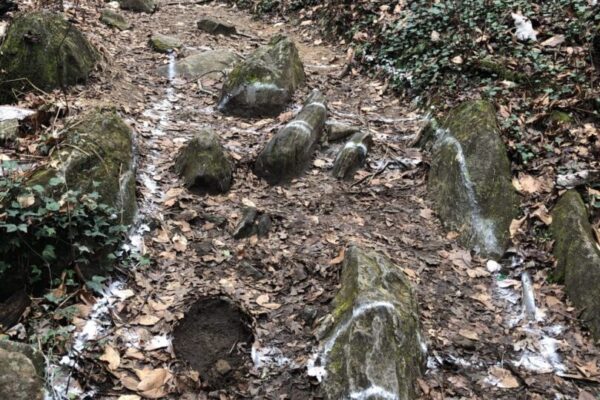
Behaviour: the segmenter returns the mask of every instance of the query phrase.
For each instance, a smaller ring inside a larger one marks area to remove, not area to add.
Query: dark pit
[[[208,298],[202,299],[195,303],[175,329],[173,343],[175,354],[181,359],[185,361],[200,374],[200,380],[211,388],[222,389],[232,385],[247,373],[246,365],[253,340],[253,334],[251,328],[251,318],[230,300],[223,298]]]

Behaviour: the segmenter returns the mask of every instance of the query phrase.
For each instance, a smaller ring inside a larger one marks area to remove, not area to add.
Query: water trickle
[[[358,318],[370,311],[375,309],[382,308],[392,311],[394,311],[394,306],[392,303],[385,301],[374,301],[355,307],[352,311],[352,315],[343,323],[339,325],[319,349],[309,360],[307,364],[307,371],[308,375],[314,377],[320,382],[327,376],[326,367],[328,361],[327,357],[333,348],[337,340],[342,334],[346,332],[353,322]]]
[[[385,400],[398,400],[397,395],[377,385],[373,385],[367,389],[357,392],[350,393],[350,399],[357,400],[368,400],[374,398]]]
[[[452,136],[448,130],[440,128],[436,130],[436,147],[447,145],[451,146],[455,149],[456,155],[456,160],[459,166],[460,177],[467,196],[471,212],[470,219],[471,219],[472,235],[476,238],[478,243],[482,243],[486,251],[498,253],[502,252],[495,234],[495,227],[493,221],[483,217],[481,208],[477,200],[472,180],[471,180],[462,146],[458,140]]]

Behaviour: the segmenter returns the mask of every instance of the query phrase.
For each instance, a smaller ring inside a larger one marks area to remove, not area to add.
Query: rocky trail
[[[103,72],[86,87],[79,87],[67,97],[72,110],[114,106],[134,131],[138,212],[127,247],[147,260],[131,270],[117,270],[99,299],[82,301],[72,323],[77,327],[63,353],[48,357],[49,399],[85,398],[106,399],[170,398],[191,399],[306,399],[323,397],[322,370],[338,337],[358,347],[342,358],[349,380],[337,399],[402,399],[388,388],[411,384],[397,381],[398,371],[388,373],[386,368],[403,369],[404,376],[416,377],[418,399],[590,399],[599,394],[598,348],[577,319],[576,309],[568,303],[562,285],[549,283],[549,272],[523,260],[518,248],[510,248],[503,257],[480,257],[458,243],[456,233],[442,228],[427,192],[427,176],[431,163],[431,153],[412,146],[428,119],[415,107],[387,93],[385,83],[351,72],[345,75],[346,57],[339,46],[325,42],[312,27],[260,20],[225,5],[172,1],[151,14],[122,11],[132,29],[114,30],[99,21],[99,10],[83,5],[72,9],[79,25],[105,57]],[[307,81],[280,114],[262,118],[226,115],[217,109],[223,83],[233,64],[282,33],[296,43]],[[359,128],[366,136],[319,143],[304,174],[283,185],[271,185],[257,176],[254,165],[271,138],[286,127],[302,109],[321,109],[315,102],[326,108],[328,120]],[[225,151],[231,171],[218,181],[226,185],[203,193],[179,175],[189,167],[178,155],[199,132],[213,131]],[[348,311],[337,297],[337,312],[331,303],[348,277],[342,273],[342,264],[351,270],[353,263],[371,265],[370,275],[358,277],[352,290],[367,292],[343,323],[323,334],[332,313]],[[369,151],[364,166],[344,181],[331,175],[337,153],[345,148]],[[232,23],[236,32],[210,33],[199,28],[198,20],[208,17]],[[385,356],[398,351],[400,342],[414,364],[389,364]],[[47,319],[35,306],[27,329],[43,329]],[[374,344],[377,354],[364,355],[360,337],[392,342]],[[403,272],[397,280],[386,262],[361,250],[385,256]],[[405,278],[412,288],[418,305],[418,319],[407,305],[411,296]],[[363,327],[353,321],[376,309]],[[393,322],[405,337],[385,332]],[[306,101],[317,88],[325,99]],[[155,51],[147,43],[158,34],[167,35],[154,44]],[[401,320],[384,309],[402,309]],[[23,324],[8,334],[22,335]]]

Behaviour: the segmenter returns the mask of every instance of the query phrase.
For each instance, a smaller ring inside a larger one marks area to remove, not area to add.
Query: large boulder
[[[302,173],[310,161],[323,129],[327,115],[326,98],[316,89],[308,98],[299,114],[280,131],[273,136],[259,155],[255,165],[255,173],[264,178],[271,184],[275,184],[288,181]]]
[[[302,63],[295,45],[292,40],[287,37],[279,35],[270,40],[269,44],[261,47],[243,61],[235,66],[223,86],[218,108],[221,112],[234,115],[252,117],[277,115],[283,110],[291,99],[294,91],[306,81]]]
[[[0,103],[13,102],[19,93],[33,89],[49,91],[58,88],[62,88],[86,81],[99,58],[98,53],[75,26],[66,20],[60,15],[47,12],[32,12],[18,16],[9,28],[6,38],[0,47]]]
[[[217,135],[213,132],[209,130],[203,130],[195,136],[183,147],[178,156],[175,164],[176,172],[182,177],[184,184],[189,190],[199,193],[225,193],[230,189],[233,178],[233,165],[225,153]]]
[[[44,361],[42,355],[30,346],[20,343],[5,341],[0,341],[0,398],[4,399],[21,400],[42,400],[44,397],[43,382],[44,370]]]
[[[55,150],[46,164],[34,172],[22,183],[16,199],[32,197],[33,202],[23,206],[36,214],[42,207],[49,211],[52,205],[55,214],[49,214],[43,232],[29,231],[23,233],[31,236],[31,243],[26,247],[9,239],[14,238],[15,234],[3,229],[0,233],[9,235],[0,247],[2,258],[0,273],[0,302],[34,281],[30,267],[35,264],[43,266],[35,284],[37,288],[43,289],[46,283],[58,278],[63,270],[71,266],[75,252],[70,246],[71,237],[66,238],[60,235],[75,235],[86,248],[87,263],[77,260],[79,272],[86,278],[103,273],[113,260],[110,255],[115,249],[116,244],[107,246],[103,239],[93,236],[93,232],[69,232],[69,225],[51,226],[52,222],[60,221],[59,216],[65,213],[60,208],[63,196],[69,190],[79,192],[82,196],[97,192],[99,196],[97,203],[112,207],[115,215],[110,217],[112,224],[131,225],[136,211],[135,180],[132,145],[132,131],[115,112],[97,110],[70,121],[66,127],[65,138]],[[49,261],[42,258],[48,244],[54,247],[55,261],[52,265],[46,265]],[[95,208],[86,209],[89,214],[77,217],[80,222],[86,217],[91,218],[102,214],[103,206],[95,213]],[[44,233],[49,229],[54,230],[54,235]],[[54,199],[51,205],[44,198]],[[4,210],[7,204],[0,204],[0,209]]]
[[[484,101],[471,101],[463,104],[450,112],[441,129],[436,129],[432,155],[431,168],[429,176],[429,190],[434,202],[435,208],[447,228],[460,232],[459,240],[462,244],[473,248],[485,257],[498,257],[503,254],[509,239],[509,225],[518,212],[518,196],[511,183],[510,163],[503,143],[500,136],[493,105]]]
[[[154,13],[158,8],[158,3],[154,0],[119,0],[120,7],[123,9],[132,11],[137,12]]]
[[[385,257],[375,252],[366,252],[354,246],[347,249],[342,269],[341,288],[333,302],[333,310],[318,330],[321,344],[319,351],[309,362],[308,373],[320,379],[326,399],[412,399],[416,398],[415,384],[423,368],[426,348],[420,334],[417,302],[407,279],[400,268]]]
[[[600,340],[600,249],[598,244],[594,239],[587,210],[578,191],[570,190],[561,196],[552,213],[553,220],[551,227],[555,241],[554,254],[557,260],[556,278],[564,281],[567,294],[575,306],[582,310],[580,317],[584,323],[588,326],[596,340]]]
[[[236,54],[228,50],[211,50],[190,55],[176,62],[175,69],[175,74],[186,79],[211,78],[218,78],[233,66],[239,59]],[[164,76],[168,76],[168,66],[163,66],[159,68],[159,73]]]

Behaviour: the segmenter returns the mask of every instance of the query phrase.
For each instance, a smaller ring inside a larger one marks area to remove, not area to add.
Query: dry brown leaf
[[[509,228],[510,236],[512,238],[514,238],[518,232],[519,232],[521,227],[525,221],[527,217],[524,217],[520,219],[514,219],[512,220]]]
[[[513,185],[519,192],[528,194],[532,194],[540,191],[543,185],[542,181],[530,175],[526,174],[522,174],[517,178],[513,178]]]
[[[22,208],[26,208],[32,206],[35,202],[35,197],[32,195],[23,195],[17,197],[17,203],[18,201],[20,207]]]
[[[490,368],[490,374],[497,379],[495,386],[507,389],[516,388],[520,386],[518,381],[514,375],[508,370],[500,367],[495,366]]]
[[[134,369],[134,371],[140,380],[136,390],[139,392],[145,392],[151,391],[162,388],[163,385],[170,379],[171,375],[169,371],[165,368],[149,369]],[[143,393],[144,397],[147,394]]]
[[[552,217],[546,208],[545,205],[541,204],[531,215],[535,217],[536,217],[546,225],[550,225],[552,222]]]
[[[345,248],[342,248],[339,253],[338,256],[331,260],[330,260],[329,264],[332,265],[336,265],[342,263],[345,257]]]
[[[140,325],[149,326],[155,325],[160,319],[160,318],[154,315],[142,315],[142,316],[138,318],[138,322],[136,322]]]
[[[121,360],[119,353],[116,349],[109,345],[105,349],[103,354],[99,359],[108,363],[108,368],[112,371],[116,370],[120,365]]]
[[[141,398],[140,396],[136,395],[122,395],[117,399],[120,400],[140,400]]]
[[[565,41],[565,37],[566,36],[558,34],[560,35],[555,35],[541,43],[541,46],[548,47],[555,47],[561,44]]]
[[[465,329],[460,329],[459,331],[459,335],[471,340],[477,341],[479,340],[479,336],[477,332],[471,330]]]

